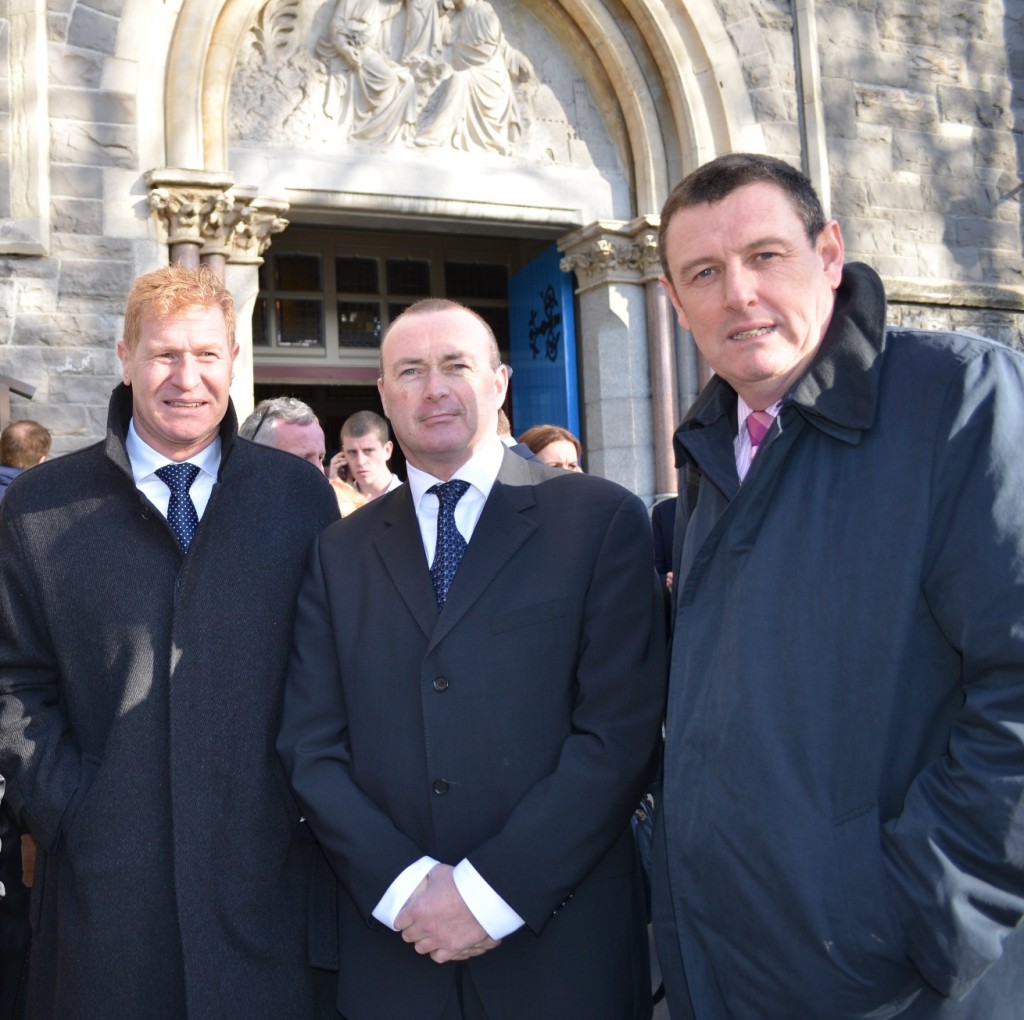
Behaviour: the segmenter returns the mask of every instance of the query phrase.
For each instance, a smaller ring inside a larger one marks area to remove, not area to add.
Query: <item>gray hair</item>
[[[283,423],[307,426],[318,422],[317,416],[309,405],[291,396],[281,396],[262,400],[240,426],[238,432],[238,436],[262,445],[274,446],[274,437],[278,424]]]

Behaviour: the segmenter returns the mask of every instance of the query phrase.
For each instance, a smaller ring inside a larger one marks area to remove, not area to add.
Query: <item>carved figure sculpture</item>
[[[513,79],[525,80],[534,76],[532,65],[526,57],[507,43],[497,14],[487,0],[453,0],[454,11],[444,20],[445,42],[451,44],[450,75],[441,83],[418,122],[415,144],[425,147],[449,143],[456,148],[466,150],[492,150],[507,156],[521,131],[521,119],[513,88]]]
[[[404,0],[338,0],[325,33],[316,45],[316,53],[327,65],[329,77],[324,109],[327,115],[338,120],[340,127],[348,129],[348,137],[359,140],[391,142],[416,121],[416,86],[411,72],[391,58],[388,42],[390,24]],[[332,84],[337,94],[331,94]]]

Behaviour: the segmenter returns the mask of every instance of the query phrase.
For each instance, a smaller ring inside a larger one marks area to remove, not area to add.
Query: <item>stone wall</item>
[[[0,0],[0,371],[36,386],[35,401],[12,400],[14,414],[42,419],[55,433],[58,453],[101,436],[108,393],[120,376],[114,349],[130,279],[167,258],[148,210],[142,175],[164,160],[161,112],[153,99],[165,78],[166,48],[184,0],[137,4],[129,0]],[[850,257],[874,264],[889,284],[893,322],[977,330],[1021,347],[1024,334],[1021,206],[1024,123],[1024,0],[819,0],[815,5],[832,211],[842,222]],[[740,62],[750,102],[770,151],[799,164],[812,126],[804,115],[792,0],[711,0]],[[48,82],[31,136],[49,140],[44,183],[25,195],[21,189],[25,153],[16,141],[20,61],[12,58],[12,21],[18,16],[38,19]],[[34,197],[44,206],[24,230],[13,207]],[[625,36],[639,51],[643,44],[641,25],[632,26]],[[686,165],[686,153],[668,152],[669,166]],[[654,67],[647,53],[637,58],[644,67]],[[664,0],[677,13],[681,0]],[[627,8],[609,0],[623,18]]]

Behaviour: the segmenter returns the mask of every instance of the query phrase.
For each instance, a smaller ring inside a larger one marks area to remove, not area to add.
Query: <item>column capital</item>
[[[260,265],[271,236],[284,230],[289,223],[283,216],[290,204],[285,200],[258,196],[258,188],[250,185],[235,185],[233,177],[228,174],[185,169],[163,168],[148,171],[144,176],[150,208],[156,215],[160,240],[171,246],[187,244],[197,247],[201,256],[221,256],[231,263]]]
[[[575,272],[579,283],[579,292],[614,283],[642,284],[656,280],[660,272],[657,238],[658,221],[656,217],[642,217],[629,221],[597,221],[577,230],[560,240],[559,249],[564,254],[559,267],[565,272]]]

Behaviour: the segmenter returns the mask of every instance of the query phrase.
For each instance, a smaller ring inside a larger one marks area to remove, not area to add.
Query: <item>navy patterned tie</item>
[[[188,491],[200,471],[199,466],[186,462],[166,465],[156,470],[156,474],[168,487],[171,491],[168,508],[167,519],[183,550],[188,550],[198,524],[198,515]]]
[[[426,491],[437,496],[439,503],[435,556],[430,571],[439,610],[445,605],[449,589],[467,545],[456,525],[454,511],[458,502],[469,488],[469,483],[458,478],[444,483],[434,485]]]

